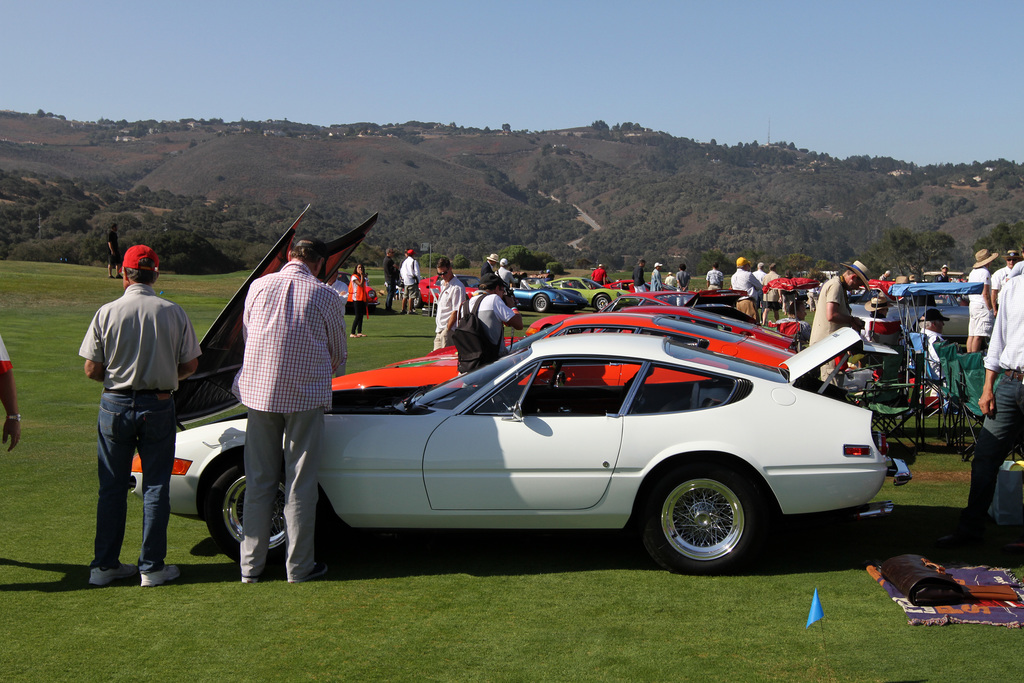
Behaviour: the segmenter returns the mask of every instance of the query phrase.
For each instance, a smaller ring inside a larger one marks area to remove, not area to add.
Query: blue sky
[[[923,164],[1008,159],[1024,163],[1022,2],[869,1],[853,2],[607,2],[600,0],[493,2],[486,0],[273,2],[222,0],[162,2],[39,0],[0,0],[0,108],[31,113],[41,109],[78,120],[215,118],[280,119],[316,124],[431,121],[479,127],[545,130],[587,125],[600,118],[610,125],[630,121],[677,136],[729,144],[769,140],[782,140],[842,158],[854,155],[887,156]]]

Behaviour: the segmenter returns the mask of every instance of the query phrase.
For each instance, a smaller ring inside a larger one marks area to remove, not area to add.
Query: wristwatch
[[[19,413],[15,413],[17,414],[10,414],[6,416],[6,419],[9,420],[20,422],[22,418],[21,414]]]

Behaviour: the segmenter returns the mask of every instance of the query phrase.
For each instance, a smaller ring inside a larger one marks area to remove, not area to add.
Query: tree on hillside
[[[915,274],[921,278],[925,270],[950,260],[956,247],[955,239],[946,233],[934,232],[916,233],[906,228],[897,227],[886,231],[880,240],[865,252],[861,260],[865,262],[871,272],[876,274],[889,270],[906,274]]]
[[[703,252],[700,258],[697,268],[694,272],[695,275],[702,275],[710,271],[713,264],[718,263],[720,269],[727,273],[727,267],[728,257],[722,251],[715,249],[707,251]]]
[[[793,253],[785,258],[782,265],[784,270],[790,270],[795,274],[803,272],[809,272],[814,264],[814,259],[806,254],[798,253]]]
[[[975,241],[972,250],[976,251],[985,248],[1002,253],[1011,248],[1019,250],[1024,243],[1024,220],[1011,224],[1004,222],[999,223],[987,234]]]

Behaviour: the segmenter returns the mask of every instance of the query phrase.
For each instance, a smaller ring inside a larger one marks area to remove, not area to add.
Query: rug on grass
[[[878,564],[867,564],[866,569],[872,577],[906,613],[911,625],[942,625],[955,623],[1000,625],[1011,628],[1021,628],[1024,624],[1024,601],[969,600],[959,605],[915,606],[890,582],[882,576]],[[946,565],[946,571],[961,585],[992,585],[1011,586],[1020,596],[1024,594],[1024,587],[1009,570],[984,566],[953,567]]]

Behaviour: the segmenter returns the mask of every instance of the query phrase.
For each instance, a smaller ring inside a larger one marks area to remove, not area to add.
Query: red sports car
[[[437,274],[429,278],[421,279],[418,284],[420,295],[423,305],[427,306],[433,304],[434,300],[434,292],[437,291]],[[472,297],[477,290],[480,279],[476,276],[456,274],[455,276],[465,285],[468,296]]]
[[[754,338],[764,343],[795,352],[796,342],[793,338],[774,331],[765,329],[755,324],[726,317],[705,309],[686,306],[669,306],[663,305],[638,306],[626,309],[628,313],[644,313],[654,315],[658,314],[675,317],[681,320],[690,320],[701,325]],[[553,315],[536,320],[526,331],[527,336],[537,333],[548,327],[562,323],[569,315]],[[597,314],[582,314],[586,316]]]
[[[750,335],[737,334],[674,314],[668,307],[644,310],[632,309],[627,313],[597,313],[563,317],[562,321],[536,334],[516,340],[511,347],[514,351],[532,344],[541,338],[584,333],[629,333],[668,336],[721,354],[775,367],[786,361],[792,354],[789,350],[754,338]],[[391,364],[381,368],[334,378],[332,385],[333,390],[381,387],[407,387],[429,386],[449,379],[457,375],[457,355],[453,346],[422,357]]]

